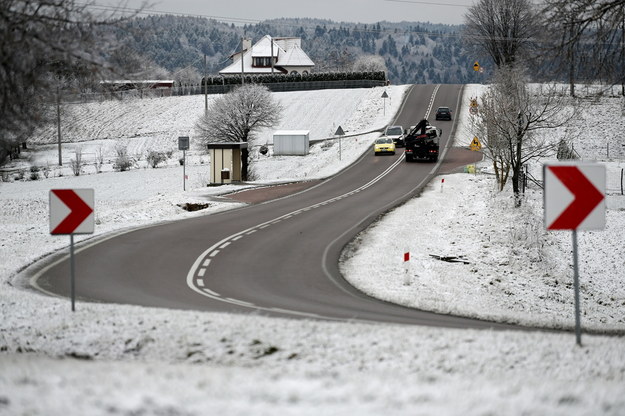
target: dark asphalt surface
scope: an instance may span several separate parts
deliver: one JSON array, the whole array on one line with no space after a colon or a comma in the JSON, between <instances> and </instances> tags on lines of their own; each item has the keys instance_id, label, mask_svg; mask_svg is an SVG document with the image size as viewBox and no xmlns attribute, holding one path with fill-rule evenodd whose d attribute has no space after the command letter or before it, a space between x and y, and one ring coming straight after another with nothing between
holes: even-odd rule
<instances>
[{"instance_id":1,"label":"dark asphalt surface","mask_svg":"<svg viewBox=\"0 0 625 416\"><path fill-rule=\"evenodd\" d=\"M97 240L79 247L76 257L77 282L76 289L78 300L118 303L170 308L340 320L357 320L467 328L512 328L505 325L419 311L370 298L348 284L341 276L338 266L340 254L345 245L386 211L417 194L437 172L450 172L475 160L477 154L461 149L451 149L448 142L454 121L434 121L436 106L449 106L456 113L462 85L441 85L432 101L435 85L416 85L412 89L401 112L393 124L414 125L431 110L431 123L443 129L441 149L447 149L440 163L406 163L400 151L396 156L375 157L372 150L339 175L323 181L257 190L231 196L252 203L246 207L201 217L134 230L106 240ZM64 253L40 265L47 267L38 278L38 284L43 290L69 297L69 262ZM298 190L292 196L275 199Z\"/></svg>"}]
</instances>

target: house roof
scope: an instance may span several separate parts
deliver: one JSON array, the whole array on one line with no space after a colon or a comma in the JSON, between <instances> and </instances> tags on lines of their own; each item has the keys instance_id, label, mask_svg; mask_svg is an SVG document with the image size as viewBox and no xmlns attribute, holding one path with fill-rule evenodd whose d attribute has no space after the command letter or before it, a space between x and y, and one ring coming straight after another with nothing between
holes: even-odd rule
<instances>
[{"instance_id":1,"label":"house roof","mask_svg":"<svg viewBox=\"0 0 625 416\"><path fill-rule=\"evenodd\" d=\"M266 35L258 41L252 48L252 57L268 57L272 56L272 44L273 42L273 56L277 57L281 54L285 53L285 50L278 45L276 41L272 42L272 40L268 35Z\"/></svg>"},{"instance_id":2,"label":"house roof","mask_svg":"<svg viewBox=\"0 0 625 416\"><path fill-rule=\"evenodd\" d=\"M302 49L298 45L294 45L292 48L288 49L285 53L280 55L276 64L277 66L290 67L315 66L314 63Z\"/></svg>"},{"instance_id":3,"label":"house roof","mask_svg":"<svg viewBox=\"0 0 625 416\"><path fill-rule=\"evenodd\" d=\"M253 58L262 57L272 57L272 42L273 44L273 56L278 58L274 68L274 72L284 72L283 67L310 67L315 66L313 62L301 48L299 38L273 38L269 35L265 35L254 45L243 53L243 65L241 62L241 53L233 54L234 62L219 72L221 74L241 74L243 66L243 72L249 74L271 73L271 67L253 67Z\"/></svg>"}]
</instances>

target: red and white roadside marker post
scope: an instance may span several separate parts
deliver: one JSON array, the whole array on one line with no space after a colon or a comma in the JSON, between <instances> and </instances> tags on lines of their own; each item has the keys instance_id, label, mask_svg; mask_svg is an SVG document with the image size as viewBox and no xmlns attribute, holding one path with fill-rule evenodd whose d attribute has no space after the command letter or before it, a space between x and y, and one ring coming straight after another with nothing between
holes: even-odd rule
<instances>
[{"instance_id":1,"label":"red and white roadside marker post","mask_svg":"<svg viewBox=\"0 0 625 416\"><path fill-rule=\"evenodd\" d=\"M75 311L75 273L74 250L74 234L92 234L94 231L94 210L95 202L93 189L57 189L49 191L50 220L50 233L53 235L70 235L70 258L71 278L70 282L71 290L71 305L72 311Z\"/></svg>"},{"instance_id":2,"label":"red and white roadside marker post","mask_svg":"<svg viewBox=\"0 0 625 416\"><path fill-rule=\"evenodd\" d=\"M544 208L545 226L547 230L572 230L575 302L575 328L577 345L581 346L581 334L579 288L579 282L577 230L600 230L605 228L605 199L606 171L604 165L587 163L560 163L543 165L544 193Z\"/></svg>"},{"instance_id":3,"label":"red and white roadside marker post","mask_svg":"<svg viewBox=\"0 0 625 416\"><path fill-rule=\"evenodd\" d=\"M411 281L410 280L410 271L409 269L410 253L408 249L407 248L404 252L403 256L404 274L404 285L410 285Z\"/></svg>"}]
</instances>

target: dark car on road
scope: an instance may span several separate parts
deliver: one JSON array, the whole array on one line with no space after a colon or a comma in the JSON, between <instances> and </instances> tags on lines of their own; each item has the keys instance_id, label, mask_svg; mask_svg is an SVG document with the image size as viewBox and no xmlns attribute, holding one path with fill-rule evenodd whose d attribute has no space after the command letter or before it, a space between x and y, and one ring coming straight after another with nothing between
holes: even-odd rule
<instances>
[{"instance_id":1,"label":"dark car on road","mask_svg":"<svg viewBox=\"0 0 625 416\"><path fill-rule=\"evenodd\" d=\"M438 107L437 111L436 112L436 120L452 120L451 111L448 107Z\"/></svg>"}]
</instances>

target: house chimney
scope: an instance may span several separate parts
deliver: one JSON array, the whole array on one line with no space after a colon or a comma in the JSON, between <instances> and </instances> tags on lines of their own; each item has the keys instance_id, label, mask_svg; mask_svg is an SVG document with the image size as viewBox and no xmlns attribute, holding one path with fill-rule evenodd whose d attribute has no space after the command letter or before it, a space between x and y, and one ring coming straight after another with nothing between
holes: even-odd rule
<instances>
[{"instance_id":1,"label":"house chimney","mask_svg":"<svg viewBox=\"0 0 625 416\"><path fill-rule=\"evenodd\" d=\"M252 44L252 39L250 38L243 38L242 41L242 50L245 51L246 51L251 48Z\"/></svg>"}]
</instances>

